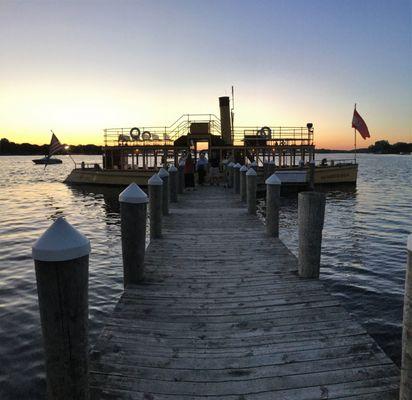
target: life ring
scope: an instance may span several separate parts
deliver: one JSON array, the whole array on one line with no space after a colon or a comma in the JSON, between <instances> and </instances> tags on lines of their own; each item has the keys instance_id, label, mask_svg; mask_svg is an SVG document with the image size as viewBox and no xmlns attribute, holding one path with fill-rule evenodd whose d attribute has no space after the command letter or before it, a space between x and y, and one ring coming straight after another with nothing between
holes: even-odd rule
<instances>
[{"instance_id":1,"label":"life ring","mask_svg":"<svg viewBox=\"0 0 412 400\"><path fill-rule=\"evenodd\" d=\"M259 135L264 137L271 138L271 131L270 127L265 126L263 127L259 130Z\"/></svg>"},{"instance_id":2,"label":"life ring","mask_svg":"<svg viewBox=\"0 0 412 400\"><path fill-rule=\"evenodd\" d=\"M139 128L137 127L133 127L130 131L130 133L129 133L133 140L140 140L140 137L141 133ZM137 135L134 135L135 130L137 133Z\"/></svg>"},{"instance_id":3,"label":"life ring","mask_svg":"<svg viewBox=\"0 0 412 400\"><path fill-rule=\"evenodd\" d=\"M142 140L150 140L152 135L151 134L149 131L143 131L142 136Z\"/></svg>"}]
</instances>

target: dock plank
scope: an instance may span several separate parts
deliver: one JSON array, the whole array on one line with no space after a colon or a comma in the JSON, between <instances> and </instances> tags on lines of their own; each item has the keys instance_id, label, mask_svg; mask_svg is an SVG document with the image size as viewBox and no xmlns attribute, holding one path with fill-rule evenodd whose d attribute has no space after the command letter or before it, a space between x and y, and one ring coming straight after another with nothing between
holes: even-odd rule
<instances>
[{"instance_id":1,"label":"dock plank","mask_svg":"<svg viewBox=\"0 0 412 400\"><path fill-rule=\"evenodd\" d=\"M91 352L90 379L92 399L203 399L250 400L281 399L397 399L399 370L367 333L326 289L322 281L303 279L297 275L297 260L280 240L266 237L259 217L249 215L236 196L223 188L201 187L198 191L180 196L179 203L171 205L171 214L164 218L163 238L151 242L147 250L145 281L138 285L131 285L125 290Z\"/></svg>"}]
</instances>

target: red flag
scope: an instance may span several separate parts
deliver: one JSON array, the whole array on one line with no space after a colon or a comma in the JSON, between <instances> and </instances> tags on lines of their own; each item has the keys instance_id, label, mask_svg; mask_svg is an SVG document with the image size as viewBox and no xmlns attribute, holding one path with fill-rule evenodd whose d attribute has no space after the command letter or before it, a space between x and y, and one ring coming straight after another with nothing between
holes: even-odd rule
<instances>
[{"instance_id":1,"label":"red flag","mask_svg":"<svg viewBox=\"0 0 412 400\"><path fill-rule=\"evenodd\" d=\"M51 142L49 148L49 156L50 156L64 149L64 147L59 141L55 134L53 132Z\"/></svg>"},{"instance_id":2,"label":"red flag","mask_svg":"<svg viewBox=\"0 0 412 400\"><path fill-rule=\"evenodd\" d=\"M354 111L352 123L352 127L356 129L361 135L365 140L370 137L369 131L367 126L365 122L355 108Z\"/></svg>"}]
</instances>

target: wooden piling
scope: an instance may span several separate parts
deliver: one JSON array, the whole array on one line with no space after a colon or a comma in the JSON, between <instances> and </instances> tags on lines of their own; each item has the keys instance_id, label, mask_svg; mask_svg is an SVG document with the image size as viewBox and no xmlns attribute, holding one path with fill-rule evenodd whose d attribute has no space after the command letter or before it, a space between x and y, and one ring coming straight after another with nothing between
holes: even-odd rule
<instances>
[{"instance_id":1,"label":"wooden piling","mask_svg":"<svg viewBox=\"0 0 412 400\"><path fill-rule=\"evenodd\" d=\"M408 236L407 245L407 258L406 271L405 288L404 299L403 322L402 347L402 361L401 370L400 393L399 400L412 400L412 234Z\"/></svg>"},{"instance_id":2,"label":"wooden piling","mask_svg":"<svg viewBox=\"0 0 412 400\"><path fill-rule=\"evenodd\" d=\"M232 162L230 162L227 166L228 181L227 186L229 188L233 188L234 182L234 173L233 168L235 164Z\"/></svg>"},{"instance_id":3,"label":"wooden piling","mask_svg":"<svg viewBox=\"0 0 412 400\"><path fill-rule=\"evenodd\" d=\"M241 165L238 163L236 163L233 167L233 191L235 194L239 194L240 192L240 171Z\"/></svg>"},{"instance_id":4,"label":"wooden piling","mask_svg":"<svg viewBox=\"0 0 412 400\"><path fill-rule=\"evenodd\" d=\"M178 194L183 194L184 192L185 185L184 176L184 172L185 162L183 161L182 160L179 164L178 169Z\"/></svg>"},{"instance_id":5,"label":"wooden piling","mask_svg":"<svg viewBox=\"0 0 412 400\"><path fill-rule=\"evenodd\" d=\"M264 178L265 180L269 178L272 174L274 174L276 169L276 165L274 161L268 161L263 164L263 170Z\"/></svg>"},{"instance_id":6,"label":"wooden piling","mask_svg":"<svg viewBox=\"0 0 412 400\"><path fill-rule=\"evenodd\" d=\"M124 288L131 284L135 284L141 281L144 275L144 265L146 237L146 230L147 208L148 198L146 194L136 183L132 183L119 195L121 222L121 237L122 245Z\"/></svg>"},{"instance_id":7,"label":"wooden piling","mask_svg":"<svg viewBox=\"0 0 412 400\"><path fill-rule=\"evenodd\" d=\"M275 173L276 171L276 165L275 160L274 162L273 160L268 163L268 175L269 177Z\"/></svg>"},{"instance_id":8,"label":"wooden piling","mask_svg":"<svg viewBox=\"0 0 412 400\"><path fill-rule=\"evenodd\" d=\"M171 165L168 170L169 175L170 195L170 201L173 202L178 202L178 187L179 183L178 178L178 172L177 168L173 165Z\"/></svg>"},{"instance_id":9,"label":"wooden piling","mask_svg":"<svg viewBox=\"0 0 412 400\"><path fill-rule=\"evenodd\" d=\"M242 202L246 202L246 173L248 170L248 168L244 165L240 168L239 172L240 176L240 197Z\"/></svg>"},{"instance_id":10,"label":"wooden piling","mask_svg":"<svg viewBox=\"0 0 412 400\"><path fill-rule=\"evenodd\" d=\"M32 251L35 267L40 315L45 353L46 367L47 393L48 399L89 400L89 395L88 370L89 370L88 350L88 274L90 246L90 241L74 228L63 218L58 218L33 245Z\"/></svg>"},{"instance_id":11,"label":"wooden piling","mask_svg":"<svg viewBox=\"0 0 412 400\"><path fill-rule=\"evenodd\" d=\"M268 236L273 237L279 237L279 220L280 198L281 181L274 173L265 181L266 185L266 232Z\"/></svg>"},{"instance_id":12,"label":"wooden piling","mask_svg":"<svg viewBox=\"0 0 412 400\"><path fill-rule=\"evenodd\" d=\"M301 192L298 196L298 219L299 241L299 248L298 267L299 275L306 278L319 278L321 253L322 232L324 223L325 205L325 194L317 192Z\"/></svg>"},{"instance_id":13,"label":"wooden piling","mask_svg":"<svg viewBox=\"0 0 412 400\"><path fill-rule=\"evenodd\" d=\"M148 180L149 202L150 228L150 238L153 239L160 238L162 235L162 202L163 180L157 175L159 174L155 174Z\"/></svg>"},{"instance_id":14,"label":"wooden piling","mask_svg":"<svg viewBox=\"0 0 412 400\"><path fill-rule=\"evenodd\" d=\"M256 214L256 202L257 180L257 175L256 171L252 168L251 168L246 172L246 176L247 198L247 205L248 213L253 215Z\"/></svg>"},{"instance_id":15,"label":"wooden piling","mask_svg":"<svg viewBox=\"0 0 412 400\"><path fill-rule=\"evenodd\" d=\"M266 162L263 162L263 177L265 181L270 175L268 173L268 162L264 161Z\"/></svg>"},{"instance_id":16,"label":"wooden piling","mask_svg":"<svg viewBox=\"0 0 412 400\"><path fill-rule=\"evenodd\" d=\"M314 189L315 183L314 185L315 177L315 161L313 160L309 163L308 178L308 182L309 190L313 191Z\"/></svg>"},{"instance_id":17,"label":"wooden piling","mask_svg":"<svg viewBox=\"0 0 412 400\"><path fill-rule=\"evenodd\" d=\"M160 168L159 172L158 173L159 177L161 178L163 182L162 199L162 209L163 215L167 216L169 213L170 190L169 179L169 174L164 168Z\"/></svg>"}]
</instances>

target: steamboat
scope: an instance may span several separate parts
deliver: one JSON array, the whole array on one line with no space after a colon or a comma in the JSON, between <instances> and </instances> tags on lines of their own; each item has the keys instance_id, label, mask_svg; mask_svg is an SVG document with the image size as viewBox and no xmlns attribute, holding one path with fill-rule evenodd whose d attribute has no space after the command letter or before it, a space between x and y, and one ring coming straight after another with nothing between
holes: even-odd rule
<instances>
[{"instance_id":1,"label":"steamboat","mask_svg":"<svg viewBox=\"0 0 412 400\"><path fill-rule=\"evenodd\" d=\"M133 182L145 187L149 178L161 167L173 164L177 166L180 159L190 152L196 161L202 151L210 159L219 160L222 170L226 162L230 161L244 165L253 164L258 173L258 178L261 184L267 176L275 172L282 182L282 187L301 190L310 185L325 186L344 184L356 185L358 165L355 160L323 160L315 164L314 126L311 122L299 127L249 126L234 126L234 112L230 105L230 97L219 97L220 117L213 114L185 114L168 127L151 126L145 127L113 128L104 129L104 144L101 164L76 163L74 168L64 182L71 184L127 185Z\"/></svg>"}]
</instances>

